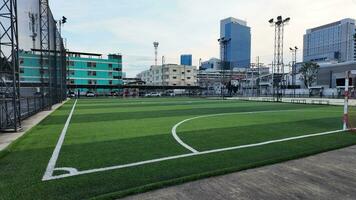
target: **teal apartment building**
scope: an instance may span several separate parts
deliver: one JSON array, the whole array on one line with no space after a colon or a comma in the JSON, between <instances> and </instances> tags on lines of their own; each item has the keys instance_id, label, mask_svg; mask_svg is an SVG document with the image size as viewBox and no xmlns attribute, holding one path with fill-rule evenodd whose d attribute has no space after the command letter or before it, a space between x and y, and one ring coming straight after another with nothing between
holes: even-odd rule
<instances>
[{"instance_id":1,"label":"teal apartment building","mask_svg":"<svg viewBox=\"0 0 356 200\"><path fill-rule=\"evenodd\" d=\"M99 95L107 95L113 92L120 92L123 84L122 75L122 55L118 54L110 54L107 58L103 58L101 54L77 52L67 52L66 59L66 63L67 69L66 76L68 92L73 92L78 93L79 91L82 96L89 92L93 92ZM30 52L24 51L19 54L20 66L20 77L21 83L29 87L38 87L41 83L40 53L33 51ZM44 80L48 79L48 72L44 72L43 77ZM44 70L48 71L48 67Z\"/></svg>"},{"instance_id":2,"label":"teal apartment building","mask_svg":"<svg viewBox=\"0 0 356 200\"><path fill-rule=\"evenodd\" d=\"M107 95L113 92L120 92L123 84L122 73L122 55L118 54L110 54L106 59L102 58L102 54L98 54L78 52L67 52L68 83L67 83L69 91L76 92L80 92L83 96L88 92L93 92L99 95Z\"/></svg>"}]
</instances>

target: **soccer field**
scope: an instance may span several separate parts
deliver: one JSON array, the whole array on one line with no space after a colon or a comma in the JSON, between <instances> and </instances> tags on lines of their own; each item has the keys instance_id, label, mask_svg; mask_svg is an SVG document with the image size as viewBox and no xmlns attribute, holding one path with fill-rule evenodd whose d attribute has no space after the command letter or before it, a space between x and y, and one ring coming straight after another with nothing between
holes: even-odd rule
<instances>
[{"instance_id":1,"label":"soccer field","mask_svg":"<svg viewBox=\"0 0 356 200\"><path fill-rule=\"evenodd\" d=\"M5 151L0 153L0 199L113 199L131 194L198 179L285 161L356 144L356 134L341 131L342 125L343 108L336 106L306 105L281 103L252 102L228 100L228 101L186 98L159 98L126 100L118 99L89 99L71 100L33 129L26 135Z\"/></svg>"}]
</instances>

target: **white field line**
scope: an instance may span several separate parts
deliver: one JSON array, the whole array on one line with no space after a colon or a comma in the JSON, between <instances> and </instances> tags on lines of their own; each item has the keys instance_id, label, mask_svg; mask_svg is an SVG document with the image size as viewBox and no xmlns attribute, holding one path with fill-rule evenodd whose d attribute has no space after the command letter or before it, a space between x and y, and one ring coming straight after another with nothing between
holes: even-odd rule
<instances>
[{"instance_id":1,"label":"white field line","mask_svg":"<svg viewBox=\"0 0 356 200\"><path fill-rule=\"evenodd\" d=\"M175 156L165 157L163 158L144 161L128 164L102 168L87 170L74 172L74 173L67 174L56 176L52 176L47 179L43 180L44 181L60 179L64 178L69 177L88 174L113 170L126 168L138 166L155 163L183 158L209 154L234 150L255 147L262 146L270 144L278 143L295 140L313 137L333 134L337 133L346 132L343 130L337 130L335 131L334 131L319 133L288 138L263 142L254 144L244 145L226 148L217 149L194 153L184 154Z\"/></svg>"},{"instance_id":2,"label":"white field line","mask_svg":"<svg viewBox=\"0 0 356 200\"><path fill-rule=\"evenodd\" d=\"M127 103L109 103L112 105L143 105L158 104L167 105L179 103L177 104L188 104L203 103L207 103L222 102L218 100L195 100L193 101L181 101L163 102L156 102L158 101L146 102L142 101ZM224 103L227 102L231 103L234 102L234 103L238 101L234 100L225 100ZM107 105L109 104L101 103L97 103L99 104L95 104L95 106L100 105ZM89 104L82 104L85 105L91 105Z\"/></svg>"},{"instance_id":3,"label":"white field line","mask_svg":"<svg viewBox=\"0 0 356 200\"><path fill-rule=\"evenodd\" d=\"M64 127L61 133L60 137L54 150L52 156L49 161L47 168L42 180L50 180L50 179L53 175L53 173L55 169L55 167L59 154L65 138L66 133L68 128L73 114L78 100L76 100L68 117Z\"/></svg>"},{"instance_id":4,"label":"white field line","mask_svg":"<svg viewBox=\"0 0 356 200\"><path fill-rule=\"evenodd\" d=\"M207 115L199 116L187 119L184 120L178 123L172 128L171 132L174 138L179 144L193 153L197 153L200 152L194 149L194 148L183 142L183 141L177 134L177 128L183 124L189 121L195 120L197 119L213 117L219 116L236 115L242 115L266 113L270 113L287 112L291 112L300 111L298 110L276 110L274 111L260 111L246 112L228 113L224 113Z\"/></svg>"}]
</instances>

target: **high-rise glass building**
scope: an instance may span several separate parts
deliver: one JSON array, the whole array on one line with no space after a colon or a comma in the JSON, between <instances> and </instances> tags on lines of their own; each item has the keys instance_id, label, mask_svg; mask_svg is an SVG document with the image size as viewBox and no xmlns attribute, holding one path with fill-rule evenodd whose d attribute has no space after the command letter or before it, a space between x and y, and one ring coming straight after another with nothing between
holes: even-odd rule
<instances>
[{"instance_id":1,"label":"high-rise glass building","mask_svg":"<svg viewBox=\"0 0 356 200\"><path fill-rule=\"evenodd\" d=\"M333 23L328 24L318 27L307 30L304 36L304 41L303 62L325 62L334 61L341 62L356 61L356 50L355 31L356 27L355 24L355 20L347 18Z\"/></svg>"},{"instance_id":2,"label":"high-rise glass building","mask_svg":"<svg viewBox=\"0 0 356 200\"><path fill-rule=\"evenodd\" d=\"M181 55L181 65L192 66L192 55Z\"/></svg>"},{"instance_id":3,"label":"high-rise glass building","mask_svg":"<svg viewBox=\"0 0 356 200\"><path fill-rule=\"evenodd\" d=\"M233 68L246 68L250 66L251 58L251 28L247 26L247 22L242 20L236 19L231 17L220 21L220 38L225 40L226 44L221 46L221 59L230 62L230 66Z\"/></svg>"}]
</instances>

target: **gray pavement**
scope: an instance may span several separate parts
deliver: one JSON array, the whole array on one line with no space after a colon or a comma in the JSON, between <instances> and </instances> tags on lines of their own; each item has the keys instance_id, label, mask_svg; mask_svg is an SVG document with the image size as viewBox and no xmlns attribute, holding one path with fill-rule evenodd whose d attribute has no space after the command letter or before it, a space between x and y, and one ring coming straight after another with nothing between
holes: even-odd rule
<instances>
[{"instance_id":1,"label":"gray pavement","mask_svg":"<svg viewBox=\"0 0 356 200\"><path fill-rule=\"evenodd\" d=\"M48 111L43 111L23 121L22 122L22 130L16 133L0 133L0 151L4 150L7 147L13 142L19 138L23 135L29 130L33 127L40 123L40 122L66 102L63 102L63 103L52 106L52 110Z\"/></svg>"},{"instance_id":2,"label":"gray pavement","mask_svg":"<svg viewBox=\"0 0 356 200\"><path fill-rule=\"evenodd\" d=\"M218 177L210 178L150 192L125 198L123 200L233 200L237 199L246 200L267 200L271 199L276 200L294 199L321 200L356 200L356 146L347 148L321 154L301 159L259 168L244 171Z\"/></svg>"}]
</instances>

